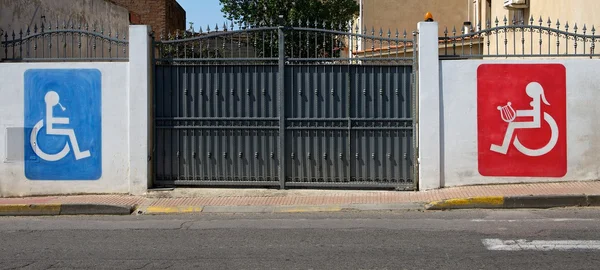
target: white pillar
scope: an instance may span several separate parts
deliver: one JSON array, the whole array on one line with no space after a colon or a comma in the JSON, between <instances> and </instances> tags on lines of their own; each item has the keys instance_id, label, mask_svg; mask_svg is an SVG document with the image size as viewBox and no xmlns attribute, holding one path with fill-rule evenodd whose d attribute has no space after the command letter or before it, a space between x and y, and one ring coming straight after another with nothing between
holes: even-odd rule
<instances>
[{"instance_id":1,"label":"white pillar","mask_svg":"<svg viewBox=\"0 0 600 270\"><path fill-rule=\"evenodd\" d=\"M152 120L151 116L152 100L151 67L151 40L149 35L151 28L145 25L133 25L129 27L129 89L128 93L129 107L129 171L130 193L134 195L142 195L146 193L148 188L151 184L151 161L148 159L151 154L150 150L152 146L151 137Z\"/></svg>"},{"instance_id":2,"label":"white pillar","mask_svg":"<svg viewBox=\"0 0 600 270\"><path fill-rule=\"evenodd\" d=\"M440 137L441 133L440 112L440 91L438 37L438 22L418 22L418 29L419 33L418 40L418 117L417 129L418 135L419 167L419 190L429 190L441 187L441 150Z\"/></svg>"}]
</instances>

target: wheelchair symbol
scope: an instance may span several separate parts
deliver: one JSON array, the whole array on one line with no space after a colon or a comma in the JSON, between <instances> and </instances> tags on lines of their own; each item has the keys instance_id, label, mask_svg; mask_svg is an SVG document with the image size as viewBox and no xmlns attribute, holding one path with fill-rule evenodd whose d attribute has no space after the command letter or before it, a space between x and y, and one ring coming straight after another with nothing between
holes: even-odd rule
<instances>
[{"instance_id":1,"label":"wheelchair symbol","mask_svg":"<svg viewBox=\"0 0 600 270\"><path fill-rule=\"evenodd\" d=\"M91 156L90 151L80 151L76 136L74 130L70 129L55 128L54 124L69 124L69 118L55 117L53 115L53 108L58 105L62 111L66 111L66 108L59 103L60 98L57 92L53 91L50 91L46 93L44 100L46 109L46 135L51 135L68 136L71 145L72 145L74 154L76 160L87 158ZM37 156L46 161L58 161L66 157L71 150L69 143L65 143L65 145L60 152L53 154L49 154L43 151L38 144L37 139L40 132L44 125L44 119L40 119L34 126L30 138L30 142L33 149Z\"/></svg>"},{"instance_id":2,"label":"wheelchair symbol","mask_svg":"<svg viewBox=\"0 0 600 270\"><path fill-rule=\"evenodd\" d=\"M506 154L512 139L515 129L540 129L542 115L541 106L541 102L548 106L550 106L544 94L544 90L540 84L536 82L532 82L526 86L526 93L532 100L530 106L533 108L529 110L514 110L509 101L506 106L498 106L502 120L509 123L502 145L491 145L490 150L502 154ZM546 154L552 150L557 144L559 135L558 125L552 116L546 112L543 112L543 120L550 126L551 135L549 140L546 145L538 149L531 149L522 145L517 136L514 136L513 144L518 151L528 156L541 156ZM527 117L534 119L527 122L512 122L518 117Z\"/></svg>"}]
</instances>

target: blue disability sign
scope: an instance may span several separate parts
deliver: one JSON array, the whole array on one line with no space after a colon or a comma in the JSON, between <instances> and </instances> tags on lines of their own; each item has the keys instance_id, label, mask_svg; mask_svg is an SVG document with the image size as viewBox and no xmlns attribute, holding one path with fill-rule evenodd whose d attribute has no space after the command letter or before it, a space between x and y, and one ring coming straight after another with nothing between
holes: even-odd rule
<instances>
[{"instance_id":1,"label":"blue disability sign","mask_svg":"<svg viewBox=\"0 0 600 270\"><path fill-rule=\"evenodd\" d=\"M24 116L25 136L24 142L25 158L25 176L31 180L97 180L102 176L101 107L101 71L94 69L34 69L26 71L25 76Z\"/></svg>"}]
</instances>

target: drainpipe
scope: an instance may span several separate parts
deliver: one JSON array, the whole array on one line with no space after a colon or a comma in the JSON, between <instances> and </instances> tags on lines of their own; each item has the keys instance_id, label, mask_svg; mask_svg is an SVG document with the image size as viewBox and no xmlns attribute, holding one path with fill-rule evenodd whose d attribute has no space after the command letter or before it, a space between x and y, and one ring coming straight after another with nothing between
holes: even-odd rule
<instances>
[{"instance_id":1,"label":"drainpipe","mask_svg":"<svg viewBox=\"0 0 600 270\"><path fill-rule=\"evenodd\" d=\"M467 0L467 9L468 7L467 11L468 9L467 14L467 21L470 21L471 9L472 0Z\"/></svg>"},{"instance_id":2,"label":"drainpipe","mask_svg":"<svg viewBox=\"0 0 600 270\"><path fill-rule=\"evenodd\" d=\"M359 7L359 33L362 34L363 30L363 0L360 0ZM358 51L362 51L362 39L359 43L358 41Z\"/></svg>"},{"instance_id":3,"label":"drainpipe","mask_svg":"<svg viewBox=\"0 0 600 270\"><path fill-rule=\"evenodd\" d=\"M481 12L479 2L480 4L479 0L475 0L475 5L476 9L475 20L476 21L475 23L476 27L479 26L482 28L483 28L480 23L481 17Z\"/></svg>"}]
</instances>

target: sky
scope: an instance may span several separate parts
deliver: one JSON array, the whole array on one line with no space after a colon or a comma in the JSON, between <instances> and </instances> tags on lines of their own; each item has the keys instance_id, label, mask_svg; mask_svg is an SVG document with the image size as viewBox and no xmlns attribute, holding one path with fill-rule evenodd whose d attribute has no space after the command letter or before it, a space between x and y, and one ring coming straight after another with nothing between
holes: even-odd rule
<instances>
[{"instance_id":1,"label":"sky","mask_svg":"<svg viewBox=\"0 0 600 270\"><path fill-rule=\"evenodd\" d=\"M219 1L220 0L177 0L178 3L185 9L186 13L186 18L187 22L186 28L189 28L189 22L193 22L193 26L195 30L198 30L200 25L204 29L206 29L206 26L210 24L210 28L213 29L218 22L220 28L226 20L223 15Z\"/></svg>"}]
</instances>

